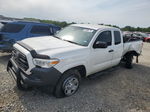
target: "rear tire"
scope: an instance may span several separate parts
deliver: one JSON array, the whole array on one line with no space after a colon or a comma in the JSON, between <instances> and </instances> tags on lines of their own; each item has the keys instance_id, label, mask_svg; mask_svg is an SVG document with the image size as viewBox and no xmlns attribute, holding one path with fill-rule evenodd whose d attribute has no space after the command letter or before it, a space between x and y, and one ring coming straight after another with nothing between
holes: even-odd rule
<instances>
[{"instance_id":1,"label":"rear tire","mask_svg":"<svg viewBox=\"0 0 150 112\"><path fill-rule=\"evenodd\" d=\"M127 54L125 57L125 67L129 69L133 68L133 55L131 54Z\"/></svg>"},{"instance_id":2,"label":"rear tire","mask_svg":"<svg viewBox=\"0 0 150 112\"><path fill-rule=\"evenodd\" d=\"M63 74L56 86L54 90L54 96L58 98L61 98L70 96L74 94L78 89L80 85L80 81L81 79L80 74L76 69L73 69L69 70Z\"/></svg>"}]
</instances>

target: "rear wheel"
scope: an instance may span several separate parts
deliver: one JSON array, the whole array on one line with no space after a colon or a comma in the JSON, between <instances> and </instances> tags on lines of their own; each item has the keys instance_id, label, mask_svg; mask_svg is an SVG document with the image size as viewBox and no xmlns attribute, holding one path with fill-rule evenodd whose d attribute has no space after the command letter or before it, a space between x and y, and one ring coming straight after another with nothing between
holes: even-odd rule
<instances>
[{"instance_id":1,"label":"rear wheel","mask_svg":"<svg viewBox=\"0 0 150 112\"><path fill-rule=\"evenodd\" d=\"M69 70L63 74L63 75L56 86L54 91L54 95L59 98L70 96L74 94L78 89L80 84L80 79L81 79L80 75L78 71L74 69L70 70Z\"/></svg>"},{"instance_id":2,"label":"rear wheel","mask_svg":"<svg viewBox=\"0 0 150 112\"><path fill-rule=\"evenodd\" d=\"M131 54L127 54L125 57L125 67L129 69L131 69L133 66L133 55Z\"/></svg>"}]
</instances>

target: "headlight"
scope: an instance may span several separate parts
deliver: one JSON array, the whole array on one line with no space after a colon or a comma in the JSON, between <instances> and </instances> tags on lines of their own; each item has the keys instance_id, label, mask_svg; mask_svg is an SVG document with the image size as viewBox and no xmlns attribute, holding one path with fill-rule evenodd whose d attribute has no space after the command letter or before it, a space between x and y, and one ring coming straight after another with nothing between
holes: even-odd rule
<instances>
[{"instance_id":1,"label":"headlight","mask_svg":"<svg viewBox=\"0 0 150 112\"><path fill-rule=\"evenodd\" d=\"M49 68L59 63L59 59L38 59L37 58L33 59L33 61L34 65L39 66L45 68Z\"/></svg>"}]
</instances>

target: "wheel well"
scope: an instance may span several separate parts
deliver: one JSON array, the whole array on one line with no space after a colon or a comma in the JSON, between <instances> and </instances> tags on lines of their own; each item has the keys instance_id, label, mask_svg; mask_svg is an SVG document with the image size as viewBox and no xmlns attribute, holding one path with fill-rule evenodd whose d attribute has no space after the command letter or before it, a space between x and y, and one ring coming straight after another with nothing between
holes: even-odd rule
<instances>
[{"instance_id":1,"label":"wheel well","mask_svg":"<svg viewBox=\"0 0 150 112\"><path fill-rule=\"evenodd\" d=\"M121 60L122 61L126 61L126 57L129 57L127 56L132 54L134 56L139 56L139 54L135 51L130 51L125 54L124 55Z\"/></svg>"},{"instance_id":2,"label":"wheel well","mask_svg":"<svg viewBox=\"0 0 150 112\"><path fill-rule=\"evenodd\" d=\"M67 70L65 72L72 69L77 69L79 72L81 76L81 77L85 77L86 75L86 69L84 65L80 65L75 67L74 67Z\"/></svg>"},{"instance_id":3,"label":"wheel well","mask_svg":"<svg viewBox=\"0 0 150 112\"><path fill-rule=\"evenodd\" d=\"M131 54L134 56L139 56L139 54L135 51L131 51L127 52L124 56Z\"/></svg>"}]
</instances>

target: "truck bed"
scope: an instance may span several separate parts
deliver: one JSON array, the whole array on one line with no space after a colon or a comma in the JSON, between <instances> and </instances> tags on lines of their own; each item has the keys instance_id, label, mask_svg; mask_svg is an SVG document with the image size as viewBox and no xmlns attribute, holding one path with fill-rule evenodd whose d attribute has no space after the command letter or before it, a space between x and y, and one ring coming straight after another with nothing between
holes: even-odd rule
<instances>
[{"instance_id":1,"label":"truck bed","mask_svg":"<svg viewBox=\"0 0 150 112\"><path fill-rule=\"evenodd\" d=\"M124 47L123 55L130 51L135 51L140 54L141 54L142 50L143 42L142 40L137 40L133 41L130 41L124 42L123 48Z\"/></svg>"}]
</instances>

